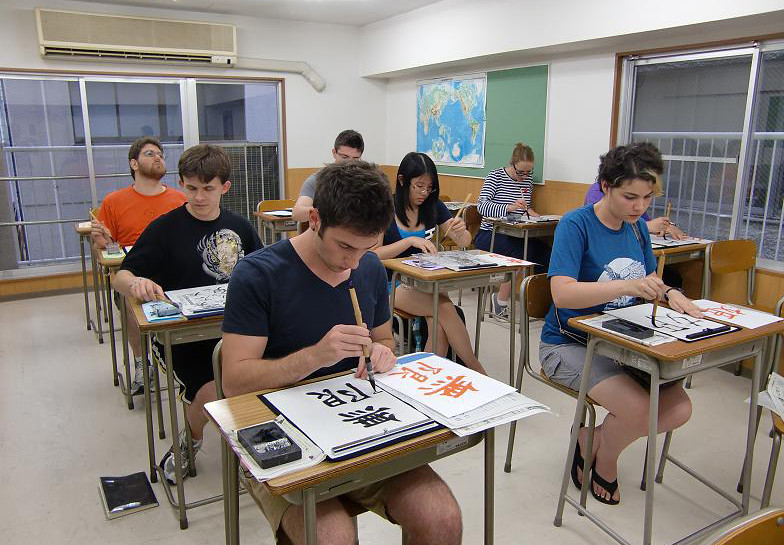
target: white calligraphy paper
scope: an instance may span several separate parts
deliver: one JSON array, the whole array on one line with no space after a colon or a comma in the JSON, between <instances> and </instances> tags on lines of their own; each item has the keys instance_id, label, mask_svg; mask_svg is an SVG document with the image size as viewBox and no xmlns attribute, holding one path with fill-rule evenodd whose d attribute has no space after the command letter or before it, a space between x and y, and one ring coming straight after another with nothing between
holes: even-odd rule
<instances>
[{"instance_id":1,"label":"white calligraphy paper","mask_svg":"<svg viewBox=\"0 0 784 545\"><path fill-rule=\"evenodd\" d=\"M330 459L338 459L401 439L437 427L437 423L401 400L382 390L374 393L368 381L347 375L264 394L263 398L277 409L288 420L296 426L327 454Z\"/></svg>"},{"instance_id":2,"label":"white calligraphy paper","mask_svg":"<svg viewBox=\"0 0 784 545\"><path fill-rule=\"evenodd\" d=\"M701 310L706 317L714 318L740 326L752 329L783 320L781 318L769 313L758 311L741 306L700 299L692 302Z\"/></svg>"},{"instance_id":3,"label":"white calligraphy paper","mask_svg":"<svg viewBox=\"0 0 784 545\"><path fill-rule=\"evenodd\" d=\"M655 321L656 325L654 326L651 319L653 307L650 303L603 311L605 313L654 330L656 332L662 333L689 342L703 339L739 329L731 325L725 328L723 324L702 318L696 318L662 306L657 309Z\"/></svg>"},{"instance_id":4,"label":"white calligraphy paper","mask_svg":"<svg viewBox=\"0 0 784 545\"><path fill-rule=\"evenodd\" d=\"M447 359L423 353L421 358L400 358L397 364L389 371L383 374L376 373L376 381L384 387L424 405L447 417L451 417L470 411L515 391L514 388Z\"/></svg>"}]
</instances>

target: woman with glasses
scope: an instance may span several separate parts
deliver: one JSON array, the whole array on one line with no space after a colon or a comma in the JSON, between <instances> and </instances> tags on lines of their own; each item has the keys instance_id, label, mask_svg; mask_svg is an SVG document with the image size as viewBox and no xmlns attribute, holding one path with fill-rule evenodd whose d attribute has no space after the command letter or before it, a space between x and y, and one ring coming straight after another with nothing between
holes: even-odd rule
<instances>
[{"instance_id":1,"label":"woman with glasses","mask_svg":"<svg viewBox=\"0 0 784 545\"><path fill-rule=\"evenodd\" d=\"M534 153L530 147L522 143L517 143L514 148L508 165L491 171L485 179L477 203L477 210L483 216L501 218L512 212L522 212L529 216L539 216L532 206L532 174L534 163ZM492 251L500 254L520 259L524 258L523 239L497 233ZM527 260L537 263L536 272L546 272L549 261L550 247L540 238L531 238L528 242ZM508 302L511 290L510 282L502 283L498 293L493 295L493 315L502 320L508 320ZM477 248L489 251L492 237L492 224L483 220L474 244Z\"/></svg>"},{"instance_id":2,"label":"woman with glasses","mask_svg":"<svg viewBox=\"0 0 784 545\"><path fill-rule=\"evenodd\" d=\"M604 197L596 203L576 209L565 215L556 228L549 274L553 302L542 329L539 354L543 372L552 380L575 390L579 390L586 351L587 336L566 324L570 318L634 304L637 298L667 302L672 309L696 317L702 316L699 309L677 289L669 287L658 277L648 229L642 217L659 185L663 166L660 151L647 142L615 147L601 158L598 177ZM602 424L596 428L592 449L591 494L600 502L612 505L619 503L617 462L621 452L636 439L648 435L649 375L624 366L606 356L594 355L587 394L609 412ZM690 419L692 403L678 380L661 386L659 393L658 432L662 433L676 429ZM586 428L579 431L571 472L573 483L579 488L586 482L582 474L584 448L588 434Z\"/></svg>"},{"instance_id":3,"label":"woman with glasses","mask_svg":"<svg viewBox=\"0 0 784 545\"><path fill-rule=\"evenodd\" d=\"M430 238L435 227L439 227L442 231L449 230L448 237L462 248L471 244L471 235L462 219L453 217L439 197L439 187L437 170L431 158L424 153L410 152L402 160L397 173L394 198L395 206L395 217L385 233L381 246L374 249L381 259L407 257L415 253L433 253L437 251ZM469 368L486 373L474 354L466 328L454 305L447 295L441 294L438 312L438 346L433 349L429 339L424 349L445 357L450 345L457 355ZM410 314L427 318L429 331L433 331L432 316L433 312L432 295L400 284L396 291L394 307Z\"/></svg>"}]
</instances>

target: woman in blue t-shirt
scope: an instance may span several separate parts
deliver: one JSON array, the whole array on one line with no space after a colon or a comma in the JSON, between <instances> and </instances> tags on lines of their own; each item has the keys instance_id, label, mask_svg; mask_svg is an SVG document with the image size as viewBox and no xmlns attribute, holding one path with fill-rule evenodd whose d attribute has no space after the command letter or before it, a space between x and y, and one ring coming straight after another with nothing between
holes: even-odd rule
<instances>
[{"instance_id":1,"label":"woman in blue t-shirt","mask_svg":"<svg viewBox=\"0 0 784 545\"><path fill-rule=\"evenodd\" d=\"M374 250L381 259L407 257L415 253L436 253L436 248L427 235L437 226L444 232L449 229L448 237L462 248L471 244L472 237L462 219L454 218L439 197L438 171L430 157L422 153L410 152L402 160L397 173L394 198L395 206L395 217L384 235L382 244ZM473 352L467 330L448 295L441 294L438 312L438 346L433 351L429 338L425 350L445 356L450 345L458 356L469 368L486 373ZM395 307L410 314L427 317L429 331L433 331L432 317L433 313L432 295L400 284L395 293Z\"/></svg>"},{"instance_id":2,"label":"woman in blue t-shirt","mask_svg":"<svg viewBox=\"0 0 784 545\"><path fill-rule=\"evenodd\" d=\"M586 350L586 336L566 325L569 318L633 304L636 298L665 301L675 310L699 317L700 310L677 289L666 286L657 275L648 229L642 217L658 187L663 166L660 152L651 144L639 143L614 148L601 158L598 179L604 195L597 203L576 209L564 216L556 229L548 275L554 303L545 320L540 341L540 360L543 370L551 379L575 390L579 389ZM622 451L637 438L647 435L649 397L644 378L610 358L595 355L587 394L609 411L603 423L597 427L593 445L594 464L591 479L591 493L600 503L618 504L617 461ZM659 433L672 430L684 424L691 416L691 401L677 380L660 389L658 425ZM582 450L587 439L587 429L579 432L572 468L572 480L579 489L582 483Z\"/></svg>"}]
</instances>

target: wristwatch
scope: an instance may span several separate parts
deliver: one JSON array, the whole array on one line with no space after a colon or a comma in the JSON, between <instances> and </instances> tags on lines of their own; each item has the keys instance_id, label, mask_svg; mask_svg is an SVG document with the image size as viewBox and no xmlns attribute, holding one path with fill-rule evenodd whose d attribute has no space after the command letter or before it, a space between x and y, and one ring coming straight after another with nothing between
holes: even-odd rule
<instances>
[{"instance_id":1,"label":"wristwatch","mask_svg":"<svg viewBox=\"0 0 784 545\"><path fill-rule=\"evenodd\" d=\"M663 296L666 302L669 302L669 298L668 294L669 292L674 290L679 292L683 294L683 290L679 288L673 287L669 287L663 294Z\"/></svg>"}]
</instances>

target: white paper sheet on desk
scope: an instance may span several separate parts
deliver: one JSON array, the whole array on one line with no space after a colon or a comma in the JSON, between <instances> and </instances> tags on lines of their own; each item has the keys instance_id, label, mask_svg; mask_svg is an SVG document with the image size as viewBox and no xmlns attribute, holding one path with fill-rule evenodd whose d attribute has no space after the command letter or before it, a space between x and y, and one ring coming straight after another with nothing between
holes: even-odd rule
<instances>
[{"instance_id":1,"label":"white paper sheet on desk","mask_svg":"<svg viewBox=\"0 0 784 545\"><path fill-rule=\"evenodd\" d=\"M287 209L283 210L276 210L263 212L266 214L278 217L291 217L293 213L291 209Z\"/></svg>"},{"instance_id":2,"label":"white paper sheet on desk","mask_svg":"<svg viewBox=\"0 0 784 545\"><path fill-rule=\"evenodd\" d=\"M536 265L536 263L499 254L495 253L485 253L481 255L484 259L492 261L502 266L532 266Z\"/></svg>"},{"instance_id":3,"label":"white paper sheet on desk","mask_svg":"<svg viewBox=\"0 0 784 545\"><path fill-rule=\"evenodd\" d=\"M709 318L714 318L743 327L752 329L764 326L781 320L783 319L772 314L751 309L741 306L722 303L703 299L693 301L696 306L702 310L704 315Z\"/></svg>"},{"instance_id":4,"label":"white paper sheet on desk","mask_svg":"<svg viewBox=\"0 0 784 545\"><path fill-rule=\"evenodd\" d=\"M422 404L444 416L451 417L476 409L507 394L515 391L513 387L441 357L423 353L421 358L417 357L413 359L402 357L390 371L382 374L376 374L376 381L387 390L401 394L407 398Z\"/></svg>"},{"instance_id":5,"label":"white paper sheet on desk","mask_svg":"<svg viewBox=\"0 0 784 545\"><path fill-rule=\"evenodd\" d=\"M714 329L725 325L714 321L702 318L696 318L665 307L658 307L656 315L656 327L652 325L651 317L653 306L650 302L644 304L604 311L605 313L621 318L663 334L688 342L710 338L716 334L710 334L702 336L698 339L688 339L689 335L702 333L707 329ZM722 334L739 328L730 326L731 330L717 333Z\"/></svg>"},{"instance_id":6,"label":"white paper sheet on desk","mask_svg":"<svg viewBox=\"0 0 784 545\"><path fill-rule=\"evenodd\" d=\"M674 342L676 339L668 335L665 335L654 331L653 336L643 339L636 338L603 328L602 323L608 320L616 319L614 316L607 314L600 315L580 320L578 321L590 326L595 327L609 333L627 340L647 346L654 346L670 342Z\"/></svg>"},{"instance_id":7,"label":"white paper sheet on desk","mask_svg":"<svg viewBox=\"0 0 784 545\"><path fill-rule=\"evenodd\" d=\"M695 244L707 244L713 242L712 240L695 237L687 237L682 240L676 240L672 238L667 238L657 235L651 234L650 237L652 246L657 247L674 247Z\"/></svg>"},{"instance_id":8,"label":"white paper sheet on desk","mask_svg":"<svg viewBox=\"0 0 784 545\"><path fill-rule=\"evenodd\" d=\"M424 429L433 428L437 426L431 419L404 402L385 391L374 393L368 381L354 378L349 375L334 378L268 393L263 396L270 403L288 420L302 431L331 458L337 458L393 442L395 439L419 433Z\"/></svg>"},{"instance_id":9,"label":"white paper sheet on desk","mask_svg":"<svg viewBox=\"0 0 784 545\"><path fill-rule=\"evenodd\" d=\"M80 229L86 229L91 227L91 222L89 221L85 221L87 222L79 222L76 226Z\"/></svg>"},{"instance_id":10,"label":"white paper sheet on desk","mask_svg":"<svg viewBox=\"0 0 784 545\"><path fill-rule=\"evenodd\" d=\"M433 254L415 254L408 260L403 262L421 268L430 269L445 268L456 271L470 270L495 267L500 265L497 259L488 257L484 254L472 251L464 250L455 250L451 251L444 251Z\"/></svg>"}]
</instances>

